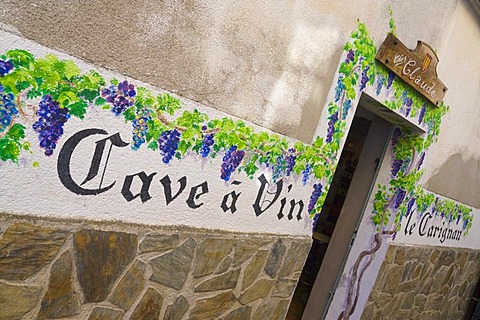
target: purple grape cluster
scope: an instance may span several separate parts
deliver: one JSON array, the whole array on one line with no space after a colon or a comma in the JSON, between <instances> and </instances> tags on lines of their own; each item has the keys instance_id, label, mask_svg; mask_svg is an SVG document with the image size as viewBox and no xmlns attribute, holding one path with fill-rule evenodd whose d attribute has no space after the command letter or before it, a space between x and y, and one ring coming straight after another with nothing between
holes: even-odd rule
<instances>
[{"instance_id":1,"label":"purple grape cluster","mask_svg":"<svg viewBox=\"0 0 480 320\"><path fill-rule=\"evenodd\" d=\"M330 116L328 124L327 133L327 137L326 142L328 143L332 142L332 139L335 132L335 125L338 120L338 111L336 112Z\"/></svg>"},{"instance_id":2,"label":"purple grape cluster","mask_svg":"<svg viewBox=\"0 0 480 320\"><path fill-rule=\"evenodd\" d=\"M363 70L361 76L360 85L359 90L362 91L364 90L368 81L369 81L368 72L370 68L371 67L367 65Z\"/></svg>"},{"instance_id":3,"label":"purple grape cluster","mask_svg":"<svg viewBox=\"0 0 480 320\"><path fill-rule=\"evenodd\" d=\"M349 110L351 109L352 105L350 98L343 103L342 116L342 120L345 120L347 118Z\"/></svg>"},{"instance_id":4,"label":"purple grape cluster","mask_svg":"<svg viewBox=\"0 0 480 320\"><path fill-rule=\"evenodd\" d=\"M387 88L388 89L390 89L392 86L393 82L395 78L395 74L391 71L388 71Z\"/></svg>"},{"instance_id":5,"label":"purple grape cluster","mask_svg":"<svg viewBox=\"0 0 480 320\"><path fill-rule=\"evenodd\" d=\"M391 172L391 176L392 178L396 177L397 173L399 172L401 167L403 163L403 160L398 159L394 159L392 166Z\"/></svg>"},{"instance_id":6,"label":"purple grape cluster","mask_svg":"<svg viewBox=\"0 0 480 320\"><path fill-rule=\"evenodd\" d=\"M437 210L437 206L439 199L439 197L436 197L435 200L434 204L432 208L432 212L430 213L435 214Z\"/></svg>"},{"instance_id":7,"label":"purple grape cluster","mask_svg":"<svg viewBox=\"0 0 480 320\"><path fill-rule=\"evenodd\" d=\"M378 76L376 84L376 95L378 96L380 93L383 87L385 80L386 79L382 76Z\"/></svg>"},{"instance_id":8,"label":"purple grape cluster","mask_svg":"<svg viewBox=\"0 0 480 320\"><path fill-rule=\"evenodd\" d=\"M264 166L267 168L269 168L270 164L271 156L271 154L269 150L267 153L266 151L265 157L262 163L266 165Z\"/></svg>"},{"instance_id":9,"label":"purple grape cluster","mask_svg":"<svg viewBox=\"0 0 480 320\"><path fill-rule=\"evenodd\" d=\"M208 133L206 132L207 128L208 127L204 126L202 128L203 134L202 132L203 139L202 146L200 150L200 153L203 158L207 158L211 151L211 147L213 146L214 142L214 133Z\"/></svg>"},{"instance_id":10,"label":"purple grape cluster","mask_svg":"<svg viewBox=\"0 0 480 320\"><path fill-rule=\"evenodd\" d=\"M406 191L402 189L398 188L397 189L395 194L394 203L394 208L396 209L400 208L399 207L402 203L405 198L406 194Z\"/></svg>"},{"instance_id":11,"label":"purple grape cluster","mask_svg":"<svg viewBox=\"0 0 480 320\"><path fill-rule=\"evenodd\" d=\"M344 76L340 75L337 80L337 84L335 90L335 102L338 102L340 99L342 94L345 89L345 85L343 81L343 77Z\"/></svg>"},{"instance_id":12,"label":"purple grape cluster","mask_svg":"<svg viewBox=\"0 0 480 320\"><path fill-rule=\"evenodd\" d=\"M162 133L158 141L159 149L160 153L163 157L162 160L165 164L169 163L175 154L178 148L178 142L179 144L181 133L176 129L168 130Z\"/></svg>"},{"instance_id":13,"label":"purple grape cluster","mask_svg":"<svg viewBox=\"0 0 480 320\"><path fill-rule=\"evenodd\" d=\"M146 142L145 136L148 132L148 128L147 121L151 120L152 118L149 111L145 109L141 109L136 112L135 118L132 123L132 137L133 141L131 146L134 151L138 150L142 144Z\"/></svg>"},{"instance_id":14,"label":"purple grape cluster","mask_svg":"<svg viewBox=\"0 0 480 320\"><path fill-rule=\"evenodd\" d=\"M411 158L408 158L404 160L402 165L400 169L402 172L406 172L409 167L411 163Z\"/></svg>"},{"instance_id":15,"label":"purple grape cluster","mask_svg":"<svg viewBox=\"0 0 480 320\"><path fill-rule=\"evenodd\" d=\"M311 169L310 164L307 164L305 169L302 173L302 181L303 185L307 185L306 184L308 181L309 177L311 173Z\"/></svg>"},{"instance_id":16,"label":"purple grape cluster","mask_svg":"<svg viewBox=\"0 0 480 320\"><path fill-rule=\"evenodd\" d=\"M315 207L316 204L322 192L322 189L323 187L321 183L315 183L313 187L313 191L310 197L309 202L308 208L308 212L311 213Z\"/></svg>"},{"instance_id":17,"label":"purple grape cluster","mask_svg":"<svg viewBox=\"0 0 480 320\"><path fill-rule=\"evenodd\" d=\"M290 175L292 172L296 162L296 151L293 147L288 150L289 154L285 157L286 169L286 176L290 176Z\"/></svg>"},{"instance_id":18,"label":"purple grape cluster","mask_svg":"<svg viewBox=\"0 0 480 320\"><path fill-rule=\"evenodd\" d=\"M313 233L315 231L319 220L320 214L321 213L316 213L313 218L313 222L312 229Z\"/></svg>"},{"instance_id":19,"label":"purple grape cluster","mask_svg":"<svg viewBox=\"0 0 480 320\"><path fill-rule=\"evenodd\" d=\"M221 179L227 181L229 180L231 175L237 168L239 166L245 155L245 151L243 150L237 150L237 146L231 146L226 152L223 158L223 162L221 166Z\"/></svg>"},{"instance_id":20,"label":"purple grape cluster","mask_svg":"<svg viewBox=\"0 0 480 320\"><path fill-rule=\"evenodd\" d=\"M407 97L404 102L405 108L406 106L405 112L405 116L408 117L410 113L413 102L413 100L409 97Z\"/></svg>"},{"instance_id":21,"label":"purple grape cluster","mask_svg":"<svg viewBox=\"0 0 480 320\"><path fill-rule=\"evenodd\" d=\"M60 107L58 102L54 100L50 95L44 95L39 104L39 110L36 112L39 118L32 126L33 130L38 133L39 143L40 147L45 149L44 154L48 156L52 155L54 150L56 147L56 143L63 134L63 127L64 125L70 117L67 109Z\"/></svg>"},{"instance_id":22,"label":"purple grape cluster","mask_svg":"<svg viewBox=\"0 0 480 320\"><path fill-rule=\"evenodd\" d=\"M397 144L399 140L402 135L402 132L400 128L396 126L393 132L391 141L392 143L392 147L395 147Z\"/></svg>"},{"instance_id":23,"label":"purple grape cluster","mask_svg":"<svg viewBox=\"0 0 480 320\"><path fill-rule=\"evenodd\" d=\"M423 121L426 111L426 103L424 103L421 109L419 116L418 122L420 125Z\"/></svg>"},{"instance_id":24,"label":"purple grape cluster","mask_svg":"<svg viewBox=\"0 0 480 320\"><path fill-rule=\"evenodd\" d=\"M4 93L4 87L0 84L0 132L5 131L7 127L11 124L13 118L15 118L18 114L18 110L15 104L14 97L13 93Z\"/></svg>"},{"instance_id":25,"label":"purple grape cluster","mask_svg":"<svg viewBox=\"0 0 480 320\"><path fill-rule=\"evenodd\" d=\"M415 204L416 198L414 197L412 197L409 201L407 205L407 208L405 216L408 217L410 214L414 204Z\"/></svg>"},{"instance_id":26,"label":"purple grape cluster","mask_svg":"<svg viewBox=\"0 0 480 320\"><path fill-rule=\"evenodd\" d=\"M285 160L283 156L277 156L275 164L272 169L273 170L272 175L272 179L275 184L278 181L282 174L285 170Z\"/></svg>"},{"instance_id":27,"label":"purple grape cluster","mask_svg":"<svg viewBox=\"0 0 480 320\"><path fill-rule=\"evenodd\" d=\"M9 60L1 60L0 58L0 77L4 77L6 75L11 71L13 70L13 63Z\"/></svg>"},{"instance_id":28,"label":"purple grape cluster","mask_svg":"<svg viewBox=\"0 0 480 320\"><path fill-rule=\"evenodd\" d=\"M345 62L348 63L351 61L353 62L354 61L355 53L353 49L350 49L347 54Z\"/></svg>"},{"instance_id":29,"label":"purple grape cluster","mask_svg":"<svg viewBox=\"0 0 480 320\"><path fill-rule=\"evenodd\" d=\"M425 152L422 152L419 159L417 166L417 170L421 170L420 169L424 161L425 156Z\"/></svg>"},{"instance_id":30,"label":"purple grape cluster","mask_svg":"<svg viewBox=\"0 0 480 320\"><path fill-rule=\"evenodd\" d=\"M117 116L123 113L125 110L133 105L135 101L134 98L136 94L135 88L133 84L129 84L127 80L124 81L117 84L117 86L113 85L106 87L101 90L101 95L108 103L112 104L112 112Z\"/></svg>"}]
</instances>

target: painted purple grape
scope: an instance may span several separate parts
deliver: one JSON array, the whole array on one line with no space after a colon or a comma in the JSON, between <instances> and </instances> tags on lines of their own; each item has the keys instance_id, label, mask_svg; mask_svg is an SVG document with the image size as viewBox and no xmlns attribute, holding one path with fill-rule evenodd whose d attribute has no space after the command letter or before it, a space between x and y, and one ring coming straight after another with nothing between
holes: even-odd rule
<instances>
[{"instance_id":1,"label":"painted purple grape","mask_svg":"<svg viewBox=\"0 0 480 320\"><path fill-rule=\"evenodd\" d=\"M214 144L214 134L212 133L209 134L205 133L203 135L203 139L202 146L200 150L200 153L203 158L206 158L210 154L212 145Z\"/></svg>"},{"instance_id":2,"label":"painted purple grape","mask_svg":"<svg viewBox=\"0 0 480 320\"><path fill-rule=\"evenodd\" d=\"M119 92L125 96L126 97L134 97L136 94L135 88L133 84L129 84L127 80L124 81L119 83L117 87Z\"/></svg>"},{"instance_id":3,"label":"painted purple grape","mask_svg":"<svg viewBox=\"0 0 480 320\"><path fill-rule=\"evenodd\" d=\"M310 197L309 202L308 208L308 212L311 213L315 207L316 204L322 192L322 189L323 187L321 183L315 183L313 187L313 191Z\"/></svg>"},{"instance_id":4,"label":"painted purple grape","mask_svg":"<svg viewBox=\"0 0 480 320\"><path fill-rule=\"evenodd\" d=\"M388 89L390 89L392 85L395 78L395 74L391 71L388 71L387 88Z\"/></svg>"},{"instance_id":5,"label":"painted purple grape","mask_svg":"<svg viewBox=\"0 0 480 320\"><path fill-rule=\"evenodd\" d=\"M348 99L343 103L342 116L342 120L345 120L348 115L349 110L351 109L352 103L350 99Z\"/></svg>"},{"instance_id":6,"label":"painted purple grape","mask_svg":"<svg viewBox=\"0 0 480 320\"><path fill-rule=\"evenodd\" d=\"M162 160L165 164L169 163L175 154L178 148L178 142L179 144L181 133L176 129L168 130L162 133L158 141L159 149L160 153L163 157Z\"/></svg>"},{"instance_id":7,"label":"painted purple grape","mask_svg":"<svg viewBox=\"0 0 480 320\"><path fill-rule=\"evenodd\" d=\"M421 109L419 116L418 122L420 125L423 121L426 111L426 103L424 103Z\"/></svg>"},{"instance_id":8,"label":"painted purple grape","mask_svg":"<svg viewBox=\"0 0 480 320\"><path fill-rule=\"evenodd\" d=\"M126 80L117 84L117 86L111 85L108 87L104 87L101 91L101 95L106 101L108 103L112 104L112 112L117 116L123 113L125 110L133 105L135 101L134 98L136 94L135 88L133 84L129 84Z\"/></svg>"},{"instance_id":9,"label":"painted purple grape","mask_svg":"<svg viewBox=\"0 0 480 320\"><path fill-rule=\"evenodd\" d=\"M350 60L351 61L353 62L354 61L355 53L353 49L350 49L347 54L346 60L347 64Z\"/></svg>"},{"instance_id":10,"label":"painted purple grape","mask_svg":"<svg viewBox=\"0 0 480 320\"><path fill-rule=\"evenodd\" d=\"M377 80L376 93L377 97L379 95L383 87L385 80L386 79L382 76L378 76Z\"/></svg>"},{"instance_id":11,"label":"painted purple grape","mask_svg":"<svg viewBox=\"0 0 480 320\"><path fill-rule=\"evenodd\" d=\"M410 214L414 204L415 204L416 198L414 197L412 197L409 201L408 203L406 212L405 216L408 217Z\"/></svg>"},{"instance_id":12,"label":"painted purple grape","mask_svg":"<svg viewBox=\"0 0 480 320\"><path fill-rule=\"evenodd\" d=\"M368 81L369 81L368 72L370 68L371 67L367 65L363 70L361 76L360 85L359 90L362 91L364 90Z\"/></svg>"},{"instance_id":13,"label":"painted purple grape","mask_svg":"<svg viewBox=\"0 0 480 320\"><path fill-rule=\"evenodd\" d=\"M132 123L132 139L133 139L131 148L134 150L138 150L142 144L146 142L145 136L148 132L148 127L147 122L152 119L150 114L148 110L142 109L136 112L135 118Z\"/></svg>"},{"instance_id":14,"label":"painted purple grape","mask_svg":"<svg viewBox=\"0 0 480 320\"><path fill-rule=\"evenodd\" d=\"M13 94L4 92L4 87L0 84L0 132L4 131L9 127L12 122L13 118L18 117L18 110L15 103L15 98Z\"/></svg>"},{"instance_id":15,"label":"painted purple grape","mask_svg":"<svg viewBox=\"0 0 480 320\"><path fill-rule=\"evenodd\" d=\"M245 155L245 151L241 150L237 150L237 146L231 146L226 152L223 158L223 162L221 166L221 179L227 181L229 180L231 175L237 168L239 166Z\"/></svg>"},{"instance_id":16,"label":"painted purple grape","mask_svg":"<svg viewBox=\"0 0 480 320\"><path fill-rule=\"evenodd\" d=\"M398 127L396 127L393 132L391 141L392 145L392 147L395 147L397 144L399 140L402 135L402 132L400 128Z\"/></svg>"},{"instance_id":17,"label":"painted purple grape","mask_svg":"<svg viewBox=\"0 0 480 320\"><path fill-rule=\"evenodd\" d=\"M405 173L408 169L411 163L411 158L408 158L404 160L402 165L400 169L401 171Z\"/></svg>"},{"instance_id":18,"label":"painted purple grape","mask_svg":"<svg viewBox=\"0 0 480 320\"><path fill-rule=\"evenodd\" d=\"M51 95L46 95L42 97L37 114L39 118L32 126L33 130L38 133L39 143L41 148L45 149L44 154L48 156L52 155L58 141L63 134L63 127L64 125L70 117L67 109L60 107L58 102L52 99Z\"/></svg>"},{"instance_id":19,"label":"painted purple grape","mask_svg":"<svg viewBox=\"0 0 480 320\"><path fill-rule=\"evenodd\" d=\"M276 161L272 169L273 170L272 175L272 179L275 184L277 182L284 171L285 163L283 156L278 156L276 159Z\"/></svg>"},{"instance_id":20,"label":"painted purple grape","mask_svg":"<svg viewBox=\"0 0 480 320\"><path fill-rule=\"evenodd\" d=\"M403 160L399 159L394 159L392 166L391 172L391 176L392 178L396 177L396 176L400 169L403 163Z\"/></svg>"},{"instance_id":21,"label":"painted purple grape","mask_svg":"<svg viewBox=\"0 0 480 320\"><path fill-rule=\"evenodd\" d=\"M407 116L408 117L410 113L413 102L413 101L409 96L405 101L405 116Z\"/></svg>"},{"instance_id":22,"label":"painted purple grape","mask_svg":"<svg viewBox=\"0 0 480 320\"><path fill-rule=\"evenodd\" d=\"M417 165L417 170L421 170L420 169L424 161L425 156L425 152L422 152L420 156L419 161Z\"/></svg>"},{"instance_id":23,"label":"painted purple grape","mask_svg":"<svg viewBox=\"0 0 480 320\"><path fill-rule=\"evenodd\" d=\"M321 213L316 213L313 218L312 231L315 231L319 220L320 214Z\"/></svg>"},{"instance_id":24,"label":"painted purple grape","mask_svg":"<svg viewBox=\"0 0 480 320\"><path fill-rule=\"evenodd\" d=\"M9 60L1 60L0 58L0 77L4 77L6 75L11 71L13 70L13 65L11 61Z\"/></svg>"},{"instance_id":25,"label":"painted purple grape","mask_svg":"<svg viewBox=\"0 0 480 320\"><path fill-rule=\"evenodd\" d=\"M396 194L395 193L394 204L394 208L396 209L400 208L399 207L402 203L406 195L406 191L398 188Z\"/></svg>"},{"instance_id":26,"label":"painted purple grape","mask_svg":"<svg viewBox=\"0 0 480 320\"><path fill-rule=\"evenodd\" d=\"M286 176L290 176L292 172L296 162L296 154L295 156L296 150L292 148L288 150L289 152L289 154L285 157L286 169Z\"/></svg>"},{"instance_id":27,"label":"painted purple grape","mask_svg":"<svg viewBox=\"0 0 480 320\"><path fill-rule=\"evenodd\" d=\"M337 102L340 100L341 96L343 93L345 89L345 85L343 81L343 77L344 76L340 75L337 81L337 84L335 90L335 102Z\"/></svg>"},{"instance_id":28,"label":"painted purple grape","mask_svg":"<svg viewBox=\"0 0 480 320\"><path fill-rule=\"evenodd\" d=\"M436 197L435 200L434 204L432 208L432 212L430 213L434 214L435 214L435 213L437 210L437 206L439 199L439 197Z\"/></svg>"},{"instance_id":29,"label":"painted purple grape","mask_svg":"<svg viewBox=\"0 0 480 320\"><path fill-rule=\"evenodd\" d=\"M311 171L311 169L310 164L307 164L305 169L302 173L302 181L303 185L307 185L306 184L308 181Z\"/></svg>"},{"instance_id":30,"label":"painted purple grape","mask_svg":"<svg viewBox=\"0 0 480 320\"><path fill-rule=\"evenodd\" d=\"M330 116L328 124L327 133L327 137L326 142L328 143L332 142L333 136L335 132L335 125L338 120L338 111L336 112Z\"/></svg>"}]
</instances>

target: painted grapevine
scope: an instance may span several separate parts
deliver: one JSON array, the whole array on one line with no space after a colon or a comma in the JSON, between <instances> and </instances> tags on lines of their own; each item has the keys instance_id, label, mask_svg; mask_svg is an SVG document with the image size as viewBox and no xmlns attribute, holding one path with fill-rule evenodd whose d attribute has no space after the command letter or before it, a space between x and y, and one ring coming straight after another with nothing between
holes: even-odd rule
<instances>
[{"instance_id":1,"label":"painted grapevine","mask_svg":"<svg viewBox=\"0 0 480 320\"><path fill-rule=\"evenodd\" d=\"M26 50L9 50L0 57L0 160L18 162L21 152L28 152L34 142L25 140L25 130L33 130L39 139L34 143L42 148L46 156L52 156L63 134L65 124L73 117L83 119L90 108L101 108L115 117L123 117L132 127L131 148L136 151L149 149L158 154L165 165L193 153L205 158L222 158L219 175L222 180L229 181L234 173L244 172L249 178L262 168L271 169L273 182L296 174L306 185L310 180L312 190L308 207L310 215L316 222L330 184L352 110L362 92L371 86L378 97L383 91L387 97L383 104L426 129L426 135L412 134L407 128L395 128L390 142L395 155L391 170L392 178L388 186L378 186L371 220L381 231L391 216L395 216L395 227L399 227L402 218L414 212L421 214L433 205L439 217L462 224L467 232L472 223L471 208L444 199L440 200L420 187L418 182L423 172L421 168L428 149L437 138L442 117L449 109L443 104L438 108L431 107L421 96L414 93L400 80L375 61L376 48L363 23L359 23L358 29L351 34L351 40L344 46L344 59L340 62L333 100L328 103L328 117L325 138L318 136L312 144L290 143L281 136L254 129L242 121L228 118L212 119L197 110L181 112L181 101L167 93L155 95L152 91L129 82L112 79L108 82L96 71L81 72L73 61L59 59L52 54L38 59ZM395 25L392 18L390 24L391 32L395 32Z\"/></svg>"},{"instance_id":2,"label":"painted grapevine","mask_svg":"<svg viewBox=\"0 0 480 320\"><path fill-rule=\"evenodd\" d=\"M377 229L370 248L360 252L350 270L345 306L338 319L349 319L356 309L359 296L362 277L373 260L374 255L380 248L385 236L395 236L400 227L402 219L414 214L419 218L428 210L438 219L444 219L448 223L462 224L465 236L473 223L472 208L448 199L444 199L424 190L419 183L423 171L422 166L429 148L437 139L442 118L448 111L448 107L442 103L438 108L432 106L422 97L409 88L402 80L397 80L394 74L375 61L376 50L373 41L363 23L359 23L358 29L351 34L351 39L344 47L345 59L340 63L334 101L329 104L329 119L327 131L327 143L339 144L342 137L351 100L355 100L358 94L370 86L378 97L383 92L387 98L382 104L413 122L424 128L426 133L422 135L413 133L407 128L395 127L392 133L390 143L394 155L391 167L391 179L388 185L378 185L374 196L371 220ZM395 33L396 28L393 18L390 18L390 32ZM393 226L386 227L393 216Z\"/></svg>"},{"instance_id":3,"label":"painted grapevine","mask_svg":"<svg viewBox=\"0 0 480 320\"><path fill-rule=\"evenodd\" d=\"M148 149L157 153L163 163L168 164L189 155L196 154L203 158L222 158L219 177L228 183L234 173L244 172L251 179L258 170L267 168L271 170L273 182L295 175L305 184L311 182L312 194L309 203L309 212L311 216L319 212L325 195L322 191L322 186L327 183L334 170L332 163L337 151L318 137L312 145L288 142L284 137L262 131L257 131L242 121L228 118L212 119L197 110L181 112L181 101L167 93L156 94L144 87L138 87L129 81L112 79L108 82L97 72L92 70L84 73L70 60L60 60L51 53L40 59L29 52L17 49L8 51L0 56L0 93L1 97L0 158L4 161L18 162L22 152L29 152L34 144L42 149L46 156L51 156L55 153L57 145L62 138L65 124L73 117L81 119L93 108L103 109L114 117L122 117L132 127L131 148L135 151ZM25 130L33 130L37 135L38 141L25 141Z\"/></svg>"}]
</instances>

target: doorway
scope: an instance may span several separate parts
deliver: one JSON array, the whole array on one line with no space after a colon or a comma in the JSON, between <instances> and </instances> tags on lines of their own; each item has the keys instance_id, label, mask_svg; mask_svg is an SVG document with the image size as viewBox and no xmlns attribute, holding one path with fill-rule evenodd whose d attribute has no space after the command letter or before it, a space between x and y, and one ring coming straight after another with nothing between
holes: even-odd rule
<instances>
[{"instance_id":1,"label":"doorway","mask_svg":"<svg viewBox=\"0 0 480 320\"><path fill-rule=\"evenodd\" d=\"M375 114L360 105L357 109L342 152L316 227L313 233L313 243L294 293L286 319L290 320L307 319L323 319L336 285L337 279L342 273L344 263L355 238L356 232L373 184L390 136L392 124Z\"/></svg>"}]
</instances>

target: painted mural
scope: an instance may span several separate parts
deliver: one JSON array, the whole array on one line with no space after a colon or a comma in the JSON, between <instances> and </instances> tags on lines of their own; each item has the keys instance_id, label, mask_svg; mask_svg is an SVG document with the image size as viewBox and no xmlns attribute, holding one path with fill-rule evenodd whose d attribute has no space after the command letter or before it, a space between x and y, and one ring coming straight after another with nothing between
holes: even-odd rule
<instances>
[{"instance_id":1,"label":"painted mural","mask_svg":"<svg viewBox=\"0 0 480 320\"><path fill-rule=\"evenodd\" d=\"M237 210L240 193L230 189L244 183L242 178L255 182L256 190L251 195L253 212L258 217L275 203L278 209L268 219L301 221L308 216L315 227L361 94L365 92L372 94L388 108L425 130L425 134L419 134L406 127L394 127L389 147L393 155L388 183L378 185L374 191L373 209L369 216L375 229L370 247L361 252L350 269L345 307L338 319L349 319L356 309L362 278L386 237L396 238L398 233L403 239L413 234L433 239L442 245L455 242L467 236L473 222L473 209L427 191L419 184L428 150L438 137L442 117L448 112L448 105L435 107L375 60L376 48L364 24L360 22L344 48L344 52L321 126L324 131L310 145L290 140L228 116L216 117L195 108L186 108L184 100L165 92L158 93L132 80L106 77L96 70L83 70L72 60L59 58L53 54L38 55L21 48L9 49L0 55L0 158L4 163L0 168L0 172L13 163L20 167L27 157L29 169L42 170L41 160L31 158L40 149L44 157L57 159L57 174L63 186L70 192L80 196L98 195L108 191L114 184L102 185L112 148L128 148L135 153L148 153L155 156L157 168L159 164L170 170L184 161L189 163L209 161L207 166L215 166L216 178L225 187L216 206L233 215ZM188 208L195 209L202 205L200 198L212 189L207 180L187 187L187 177L167 174L160 179L167 206L186 189ZM149 189L159 171L151 172L141 171L124 177L121 193L127 203L136 199L145 204L153 197ZM74 118L77 123L88 122L89 116L97 115L122 121L129 131L129 137L87 125L74 132L65 129ZM72 159L79 143L92 136L97 137L92 143L93 156L85 161L88 169L80 180L72 174ZM299 185L306 197L301 199L286 197L293 185ZM84 187L94 178L100 180L99 186L93 189ZM390 32L395 33L395 22L390 19ZM134 183L139 183L138 191L133 191Z\"/></svg>"},{"instance_id":2,"label":"painted mural","mask_svg":"<svg viewBox=\"0 0 480 320\"><path fill-rule=\"evenodd\" d=\"M373 95L385 106L424 129L426 134L419 134L406 127L395 127L392 133L389 147L393 155L389 184L379 184L374 194L371 221L375 227L376 232L372 237L371 246L360 252L347 273L348 280L343 311L339 314L338 319L349 319L355 312L361 290L362 278L373 260L375 254L381 247L386 236L394 240L399 232L404 242L419 243L419 237L431 238L427 243L434 245L447 245L456 246L461 239L467 235L473 220L473 208L426 191L419 183L423 171L422 167L428 150L438 137L442 118L450 108L443 103L438 107L434 106L393 73L374 60L377 51L364 23L359 22L359 28L351 34L351 39L344 47L344 58L339 67L334 101L329 103L328 127L327 137L337 134L343 137L349 111L352 105L358 103L358 94L364 90ZM395 24L390 11L390 33L395 34ZM415 232L416 241L404 241Z\"/></svg>"},{"instance_id":3,"label":"painted mural","mask_svg":"<svg viewBox=\"0 0 480 320\"><path fill-rule=\"evenodd\" d=\"M118 79L111 75L106 77L96 70L80 69L76 62L48 52L42 55L23 49L15 48L4 51L0 58L0 93L1 97L0 158L4 163L0 170L10 170L10 164L25 165L41 172L53 162L41 166L40 157L56 159L57 176L64 188L79 196L103 195L110 192L116 181L106 182L110 165L119 158L118 149L129 149L128 154L149 154L149 163L155 162L155 171L149 164L139 172L125 174L120 192L125 201L152 201L154 185L162 188L167 207L181 195L186 197L186 209L197 209L207 201L215 203L216 211L232 213L245 212L254 217L265 216L266 211L277 220L297 221L298 230L311 230L311 219L320 212L326 193L325 187L329 182L334 170L338 144L326 143L320 136L310 145L289 139L228 116L220 116L207 108L201 111L185 100L175 97L167 92L157 92L132 80ZM189 171L188 162L199 164L196 171L208 168L207 179L192 184L189 176L181 174ZM78 160L78 151L88 140L94 155ZM213 188L217 194L215 199L201 201ZM73 171L81 171L83 165L89 169L80 176ZM114 123L121 124L123 132L117 132ZM100 180L98 186L92 187L93 180ZM155 179L165 172L159 184ZM95 119L104 124L89 124ZM264 230L277 231L265 225ZM246 205L245 198L254 199ZM142 185L136 192L137 182ZM162 223L158 216L155 223ZM127 137L125 127L129 132Z\"/></svg>"}]
</instances>

